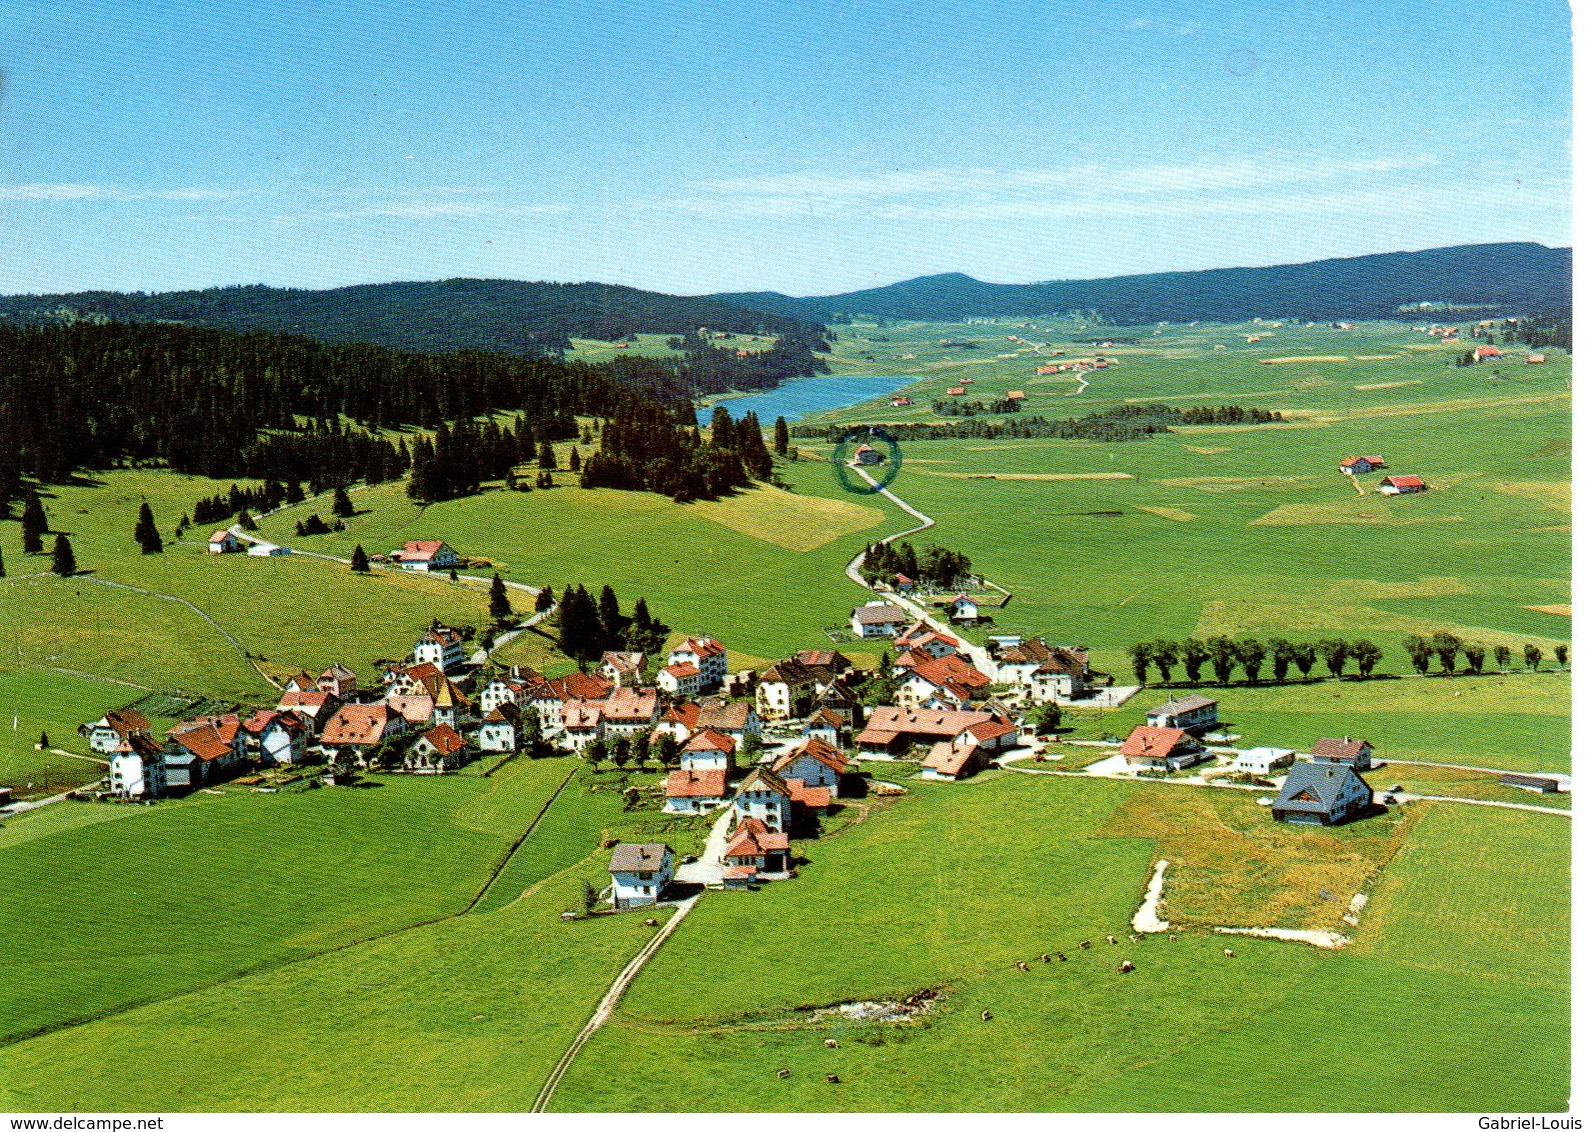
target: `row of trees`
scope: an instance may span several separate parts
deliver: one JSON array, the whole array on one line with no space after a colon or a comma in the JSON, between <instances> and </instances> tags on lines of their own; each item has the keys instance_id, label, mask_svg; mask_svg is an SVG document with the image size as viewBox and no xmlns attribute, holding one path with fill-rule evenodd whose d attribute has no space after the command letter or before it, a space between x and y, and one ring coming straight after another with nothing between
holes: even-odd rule
<instances>
[{"instance_id":1,"label":"row of trees","mask_svg":"<svg viewBox=\"0 0 1592 1132\"><path fill-rule=\"evenodd\" d=\"M1040 415L1011 420L965 419L947 423L915 421L891 425L891 434L896 440L933 439L1057 438L1105 441L1126 441L1163 433L1178 425L1260 423L1281 421L1281 412L1235 406L1178 408L1156 404L1117 406L1075 418L1052 421ZM796 425L792 435L837 443L849 432L849 426L839 425L820 427Z\"/></svg>"},{"instance_id":2,"label":"row of trees","mask_svg":"<svg viewBox=\"0 0 1592 1132\"><path fill-rule=\"evenodd\" d=\"M1308 679L1319 661L1332 677L1341 679L1351 664L1361 678L1369 678L1385 655L1377 645L1366 639L1351 640L1335 637L1305 643L1276 637L1264 642L1252 637L1233 638L1221 634L1207 639L1191 637L1180 642L1161 638L1136 643L1127 650L1137 682L1145 685L1152 665L1156 670L1163 685L1172 683L1174 670L1181 666L1186 683L1198 684L1208 662L1217 682L1226 687L1240 670L1249 684L1257 684L1268 665L1273 680L1280 683L1288 678L1290 670L1296 670L1301 678Z\"/></svg>"},{"instance_id":3,"label":"row of trees","mask_svg":"<svg viewBox=\"0 0 1592 1132\"><path fill-rule=\"evenodd\" d=\"M559 648L568 656L584 664L598 660L605 651L622 649L652 655L660 650L668 634L668 626L652 617L644 598L638 598L629 618L623 615L612 587L605 584L595 600L583 585L565 588L559 601L556 616Z\"/></svg>"},{"instance_id":4,"label":"row of trees","mask_svg":"<svg viewBox=\"0 0 1592 1132\"><path fill-rule=\"evenodd\" d=\"M1488 653L1487 647L1479 642L1465 641L1448 631L1440 631L1429 637L1417 634L1408 636L1403 643L1414 668L1423 675L1429 674L1434 660L1444 676L1455 675L1460 656L1464 658L1468 674L1479 674L1483 671ZM1513 651L1508 644L1496 644L1491 651L1498 671L1508 671L1512 665ZM1522 661L1529 670L1537 671L1544 658L1541 648L1528 642L1521 650ZM1556 661L1562 668L1568 664L1569 650L1567 645L1559 644L1553 650Z\"/></svg>"}]
</instances>

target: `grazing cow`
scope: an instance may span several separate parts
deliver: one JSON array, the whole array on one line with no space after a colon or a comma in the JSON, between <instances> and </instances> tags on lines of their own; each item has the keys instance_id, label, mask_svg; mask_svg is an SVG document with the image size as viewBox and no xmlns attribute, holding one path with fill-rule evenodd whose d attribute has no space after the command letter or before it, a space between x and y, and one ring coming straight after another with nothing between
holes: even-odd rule
<instances>
[{"instance_id":1,"label":"grazing cow","mask_svg":"<svg viewBox=\"0 0 1592 1132\"><path fill-rule=\"evenodd\" d=\"M782 1079L788 1077L791 1072L789 1068L780 1068L777 1072L777 1077Z\"/></svg>"},{"instance_id":2,"label":"grazing cow","mask_svg":"<svg viewBox=\"0 0 1592 1132\"><path fill-rule=\"evenodd\" d=\"M1029 965L1024 961L1018 960L1015 965L1018 970L1025 972L1029 970Z\"/></svg>"},{"instance_id":3,"label":"grazing cow","mask_svg":"<svg viewBox=\"0 0 1592 1132\"><path fill-rule=\"evenodd\" d=\"M1089 940L1085 940L1080 942L1080 949L1086 949L1090 948L1091 944Z\"/></svg>"},{"instance_id":4,"label":"grazing cow","mask_svg":"<svg viewBox=\"0 0 1592 1132\"><path fill-rule=\"evenodd\" d=\"M1174 942L1176 941L1178 937L1175 933L1169 933L1169 939Z\"/></svg>"},{"instance_id":5,"label":"grazing cow","mask_svg":"<svg viewBox=\"0 0 1592 1132\"><path fill-rule=\"evenodd\" d=\"M1145 937L1143 933L1136 933L1130 937L1133 942L1141 942Z\"/></svg>"},{"instance_id":6,"label":"grazing cow","mask_svg":"<svg viewBox=\"0 0 1592 1132\"><path fill-rule=\"evenodd\" d=\"M838 1074L830 1073L825 1076L828 1083L835 1084L841 1083Z\"/></svg>"},{"instance_id":7,"label":"grazing cow","mask_svg":"<svg viewBox=\"0 0 1592 1132\"><path fill-rule=\"evenodd\" d=\"M1067 958L1064 953L1058 952L1057 957L1058 961L1062 962L1066 962Z\"/></svg>"},{"instance_id":8,"label":"grazing cow","mask_svg":"<svg viewBox=\"0 0 1592 1132\"><path fill-rule=\"evenodd\" d=\"M649 918L644 921L645 926L654 927L658 926L658 920L655 918Z\"/></svg>"},{"instance_id":9,"label":"grazing cow","mask_svg":"<svg viewBox=\"0 0 1592 1132\"><path fill-rule=\"evenodd\" d=\"M1229 948L1223 948L1223 954L1225 957L1230 959L1235 957L1235 952Z\"/></svg>"},{"instance_id":10,"label":"grazing cow","mask_svg":"<svg viewBox=\"0 0 1592 1132\"><path fill-rule=\"evenodd\" d=\"M1134 965L1131 960L1124 959L1120 965L1119 972L1123 974L1129 973L1135 969Z\"/></svg>"},{"instance_id":11,"label":"grazing cow","mask_svg":"<svg viewBox=\"0 0 1592 1132\"><path fill-rule=\"evenodd\" d=\"M1052 956L1048 953L1042 953L1041 960L1046 963L1052 962Z\"/></svg>"},{"instance_id":12,"label":"grazing cow","mask_svg":"<svg viewBox=\"0 0 1592 1132\"><path fill-rule=\"evenodd\" d=\"M1116 945L1117 941L1115 936L1108 934L1107 939L1108 944L1112 945Z\"/></svg>"},{"instance_id":13,"label":"grazing cow","mask_svg":"<svg viewBox=\"0 0 1592 1132\"><path fill-rule=\"evenodd\" d=\"M832 1038L828 1038L824 1040L824 1048L838 1048L838 1041Z\"/></svg>"},{"instance_id":14,"label":"grazing cow","mask_svg":"<svg viewBox=\"0 0 1592 1132\"><path fill-rule=\"evenodd\" d=\"M992 1016L990 1011L987 1008L982 1010L980 1015L981 1021L988 1022Z\"/></svg>"}]
</instances>

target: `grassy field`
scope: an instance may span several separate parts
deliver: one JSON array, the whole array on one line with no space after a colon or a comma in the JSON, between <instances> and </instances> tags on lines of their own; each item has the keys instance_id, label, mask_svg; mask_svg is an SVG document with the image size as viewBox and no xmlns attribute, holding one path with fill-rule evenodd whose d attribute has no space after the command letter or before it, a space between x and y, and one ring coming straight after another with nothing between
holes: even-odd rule
<instances>
[{"instance_id":1,"label":"grassy field","mask_svg":"<svg viewBox=\"0 0 1592 1132\"><path fill-rule=\"evenodd\" d=\"M165 997L462 910L569 769L568 760L513 763L490 779L462 775L433 779L382 777L365 789L327 789L259 796L240 786L147 808L64 802L8 821L0 833L0 936L18 974L0 986L0 1013L10 1037L112 1012L142 1000ZM75 813L108 815L93 822L71 820ZM44 822L44 835L27 834L34 822Z\"/></svg>"},{"instance_id":2,"label":"grassy field","mask_svg":"<svg viewBox=\"0 0 1592 1132\"><path fill-rule=\"evenodd\" d=\"M688 1106L708 1110L1298 1110L1562 1110L1568 1098L1568 822L1545 816L1448 807L1401 819L1415 824L1376 885L1358 943L1339 953L1299 945L1238 940L1236 961L1220 957L1229 941L1197 931L1127 943L1125 930L1155 851L1145 840L1111 837L1099 824L1119 798L1198 793L1015 775L987 784L923 788L878 824L859 827L823 850L818 864L788 888L704 904L631 990L615 1023L599 1032L567 1077L556 1103L584 1110ZM939 986L946 995L922 1020L902 1026L812 1019L813 1006L894 995ZM1328 1088L1278 1098L1276 1075L1255 1068L1275 1064L1278 1050L1307 1051L1309 1064L1355 1064ZM673 1087L664 1094L626 1090L620 1070L644 1050ZM724 981L702 955L733 953L736 969L777 975ZM1460 963L1433 962L1433 940L1466 956ZM947 841L946 833L976 826L990 836ZM1060 948L1069 961L1043 965L1036 955ZM1124 978L1114 968L1125 953L1139 969ZM1232 909L1238 916L1252 894L1241 885ZM888 884L866 869L888 863ZM1111 949L1102 937L1113 930L1124 943ZM1179 899L1175 865L1168 898Z\"/></svg>"}]
</instances>

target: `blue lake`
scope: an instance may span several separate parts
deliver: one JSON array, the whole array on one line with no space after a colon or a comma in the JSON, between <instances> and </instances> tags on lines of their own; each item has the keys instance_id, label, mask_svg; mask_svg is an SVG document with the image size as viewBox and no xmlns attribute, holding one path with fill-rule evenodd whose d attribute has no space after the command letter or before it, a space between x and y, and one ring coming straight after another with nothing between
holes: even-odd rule
<instances>
[{"instance_id":1,"label":"blue lake","mask_svg":"<svg viewBox=\"0 0 1592 1132\"><path fill-rule=\"evenodd\" d=\"M777 417L783 416L788 423L793 423L802 417L856 404L888 394L918 379L911 376L823 376L789 381L772 390L718 401L737 421L748 412L756 412L762 426L771 426ZM710 422L713 406L697 409L698 423L705 426Z\"/></svg>"}]
</instances>

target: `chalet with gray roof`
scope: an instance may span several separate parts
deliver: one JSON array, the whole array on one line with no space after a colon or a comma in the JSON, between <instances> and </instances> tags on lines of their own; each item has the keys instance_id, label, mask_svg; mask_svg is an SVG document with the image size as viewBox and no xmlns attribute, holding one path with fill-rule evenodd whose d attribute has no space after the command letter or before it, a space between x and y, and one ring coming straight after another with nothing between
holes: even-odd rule
<instances>
[{"instance_id":1,"label":"chalet with gray roof","mask_svg":"<svg viewBox=\"0 0 1592 1132\"><path fill-rule=\"evenodd\" d=\"M1192 694L1175 700L1170 700L1147 714L1147 724L1154 727L1173 728L1197 735L1214 728L1218 722L1218 701L1202 695Z\"/></svg>"},{"instance_id":2,"label":"chalet with gray roof","mask_svg":"<svg viewBox=\"0 0 1592 1132\"><path fill-rule=\"evenodd\" d=\"M1352 766L1313 762L1294 764L1272 806L1273 820L1301 824L1332 825L1350 821L1370 808L1373 800L1371 788Z\"/></svg>"},{"instance_id":3,"label":"chalet with gray roof","mask_svg":"<svg viewBox=\"0 0 1592 1132\"><path fill-rule=\"evenodd\" d=\"M611 884L610 900L615 910L656 904L674 878L675 856L673 849L665 843L620 843L614 846L609 865Z\"/></svg>"},{"instance_id":4,"label":"chalet with gray roof","mask_svg":"<svg viewBox=\"0 0 1592 1132\"><path fill-rule=\"evenodd\" d=\"M1375 750L1371 742L1345 737L1339 739L1327 738L1319 739L1310 752L1311 762L1349 766L1359 771L1372 769L1371 753Z\"/></svg>"}]
</instances>

